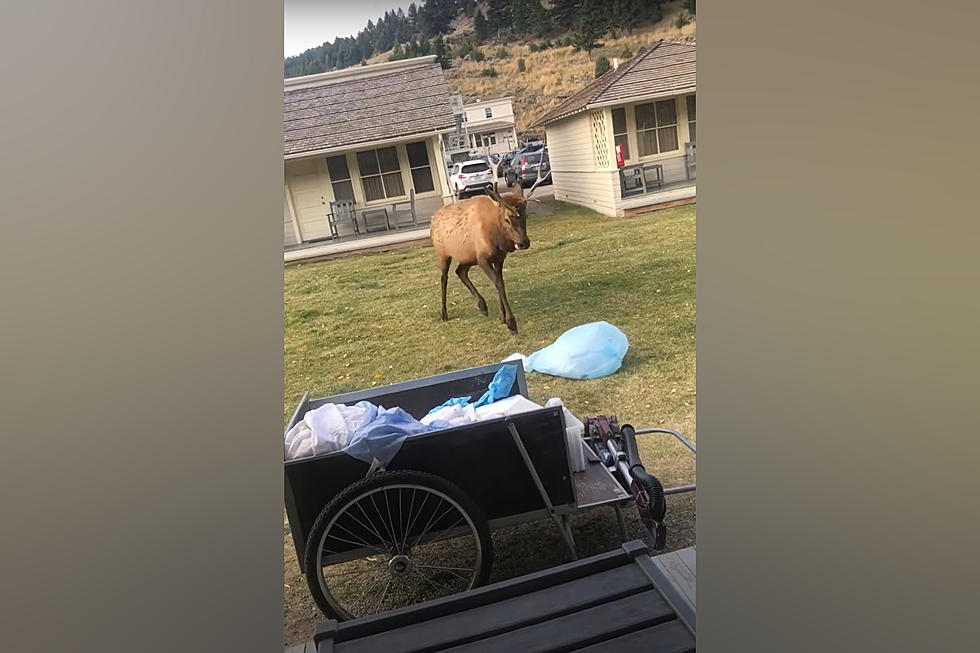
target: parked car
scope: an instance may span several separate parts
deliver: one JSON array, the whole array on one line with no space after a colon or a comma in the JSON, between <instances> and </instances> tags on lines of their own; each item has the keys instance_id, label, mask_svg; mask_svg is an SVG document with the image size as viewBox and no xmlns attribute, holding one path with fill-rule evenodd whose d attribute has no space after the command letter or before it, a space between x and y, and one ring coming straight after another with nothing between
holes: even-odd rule
<instances>
[{"instance_id":1,"label":"parked car","mask_svg":"<svg viewBox=\"0 0 980 653\"><path fill-rule=\"evenodd\" d=\"M498 177L503 177L507 169L514 157L521 149L515 149L503 154L498 162L496 171Z\"/></svg>"},{"instance_id":2,"label":"parked car","mask_svg":"<svg viewBox=\"0 0 980 653\"><path fill-rule=\"evenodd\" d=\"M525 188L530 186L537 180L539 169L542 178L550 172L550 161L546 147L535 151L527 152L521 151L515 156L505 170L504 177L509 182L516 179ZM548 176L542 183L546 185L552 183L552 179Z\"/></svg>"},{"instance_id":3,"label":"parked car","mask_svg":"<svg viewBox=\"0 0 980 653\"><path fill-rule=\"evenodd\" d=\"M485 159L470 159L455 164L450 175L450 183L454 196L458 199L462 199L468 195L496 187L495 175L491 166Z\"/></svg>"}]
</instances>

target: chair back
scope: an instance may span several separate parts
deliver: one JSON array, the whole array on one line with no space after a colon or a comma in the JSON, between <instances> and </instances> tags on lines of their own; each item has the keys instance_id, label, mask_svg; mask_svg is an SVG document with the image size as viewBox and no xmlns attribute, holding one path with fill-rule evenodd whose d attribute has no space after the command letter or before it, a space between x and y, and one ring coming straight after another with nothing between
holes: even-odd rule
<instances>
[{"instance_id":1,"label":"chair back","mask_svg":"<svg viewBox=\"0 0 980 653\"><path fill-rule=\"evenodd\" d=\"M333 214L335 220L353 220L355 215L354 210L354 200L340 200L330 202L330 210Z\"/></svg>"}]
</instances>

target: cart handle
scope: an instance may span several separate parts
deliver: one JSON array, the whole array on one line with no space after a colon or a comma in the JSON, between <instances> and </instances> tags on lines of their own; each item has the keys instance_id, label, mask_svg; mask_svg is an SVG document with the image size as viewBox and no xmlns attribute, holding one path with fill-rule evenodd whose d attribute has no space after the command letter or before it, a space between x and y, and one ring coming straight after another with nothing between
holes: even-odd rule
<instances>
[{"instance_id":1,"label":"cart handle","mask_svg":"<svg viewBox=\"0 0 980 653\"><path fill-rule=\"evenodd\" d=\"M657 428L634 429L634 435L652 434L663 434L672 436L679 441L696 456L696 445L677 431L672 429L656 427ZM696 484L690 484L672 487L664 489L664 495L670 495L696 491Z\"/></svg>"},{"instance_id":2,"label":"cart handle","mask_svg":"<svg viewBox=\"0 0 980 653\"><path fill-rule=\"evenodd\" d=\"M696 455L696 446L679 432L668 428L647 428L643 429L636 429L634 433L637 435L658 433L671 435L677 439L694 454Z\"/></svg>"}]
</instances>

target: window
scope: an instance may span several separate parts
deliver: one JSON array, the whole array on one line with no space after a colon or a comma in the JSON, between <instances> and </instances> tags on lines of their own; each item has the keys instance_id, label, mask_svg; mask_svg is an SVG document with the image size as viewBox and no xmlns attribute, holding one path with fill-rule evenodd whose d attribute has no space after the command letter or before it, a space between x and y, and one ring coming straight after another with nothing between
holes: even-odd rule
<instances>
[{"instance_id":1,"label":"window","mask_svg":"<svg viewBox=\"0 0 980 653\"><path fill-rule=\"evenodd\" d=\"M407 156L414 188L417 193L433 191L434 187L427 147L425 141L413 143L407 143L406 148Z\"/></svg>"},{"instance_id":2,"label":"window","mask_svg":"<svg viewBox=\"0 0 980 653\"><path fill-rule=\"evenodd\" d=\"M327 157L326 162L335 200L354 200L354 196L350 173L345 155Z\"/></svg>"},{"instance_id":3,"label":"window","mask_svg":"<svg viewBox=\"0 0 980 653\"><path fill-rule=\"evenodd\" d=\"M626 114L625 108L618 108L612 110L612 120L614 135L614 144L622 146L623 155L626 160L630 159L629 149Z\"/></svg>"},{"instance_id":4,"label":"window","mask_svg":"<svg viewBox=\"0 0 980 653\"><path fill-rule=\"evenodd\" d=\"M688 124L689 127L690 143L696 143L696 95L690 95L686 97Z\"/></svg>"},{"instance_id":5,"label":"window","mask_svg":"<svg viewBox=\"0 0 980 653\"><path fill-rule=\"evenodd\" d=\"M482 136L483 145L487 147L492 145L496 145L496 134L486 134Z\"/></svg>"},{"instance_id":6,"label":"window","mask_svg":"<svg viewBox=\"0 0 980 653\"><path fill-rule=\"evenodd\" d=\"M485 110L485 117L488 118L492 118L492 111L491 107L486 107Z\"/></svg>"},{"instance_id":7,"label":"window","mask_svg":"<svg viewBox=\"0 0 980 653\"><path fill-rule=\"evenodd\" d=\"M654 102L635 106L635 120L637 133L638 151L641 157L678 150L677 114L675 99Z\"/></svg>"},{"instance_id":8,"label":"window","mask_svg":"<svg viewBox=\"0 0 980 653\"><path fill-rule=\"evenodd\" d=\"M366 200L369 201L401 196L405 196L405 191L395 147L388 147L364 152L358 152L356 156Z\"/></svg>"},{"instance_id":9,"label":"window","mask_svg":"<svg viewBox=\"0 0 980 653\"><path fill-rule=\"evenodd\" d=\"M460 172L464 174L473 174L483 172L490 170L490 166L485 162L479 162L481 163L468 164L461 167Z\"/></svg>"}]
</instances>

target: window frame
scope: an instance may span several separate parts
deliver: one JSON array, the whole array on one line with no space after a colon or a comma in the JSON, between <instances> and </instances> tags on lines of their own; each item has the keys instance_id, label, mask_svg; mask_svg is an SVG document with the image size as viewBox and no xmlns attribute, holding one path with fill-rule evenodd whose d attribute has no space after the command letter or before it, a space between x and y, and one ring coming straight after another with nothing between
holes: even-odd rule
<instances>
[{"instance_id":1,"label":"window frame","mask_svg":"<svg viewBox=\"0 0 980 653\"><path fill-rule=\"evenodd\" d=\"M417 195L423 193L435 192L437 187L432 169L432 159L431 159L427 140L410 142L405 144L406 161L408 165L409 175L412 186ZM413 166L409 152L409 146L421 145L425 154L427 164L419 166ZM431 188L427 190L421 191L416 187L415 170L427 169Z\"/></svg>"},{"instance_id":2,"label":"window frame","mask_svg":"<svg viewBox=\"0 0 980 653\"><path fill-rule=\"evenodd\" d=\"M688 131L688 136L689 142L696 143L696 94L691 94L686 96L685 97L685 107L687 115ZM694 104L693 120L691 117L692 113L691 108L692 100ZM692 127L693 127L695 136L692 138Z\"/></svg>"},{"instance_id":3,"label":"window frame","mask_svg":"<svg viewBox=\"0 0 980 653\"><path fill-rule=\"evenodd\" d=\"M629 127L629 122L627 108L625 105L621 107L615 107L611 110L610 119L613 135L614 154L615 152L615 146L620 143L616 141L620 138L624 139L624 161L631 161L631 153ZM623 132L616 132L616 122L615 115L617 111L621 111L623 118Z\"/></svg>"},{"instance_id":4,"label":"window frame","mask_svg":"<svg viewBox=\"0 0 980 653\"><path fill-rule=\"evenodd\" d=\"M633 109L633 125L637 143L637 156L641 159L669 154L675 152L680 152L681 148L679 128L680 124L680 117L677 104L677 96L669 98L634 104ZM660 118L656 107L664 103L673 103L674 123L660 124ZM638 108L651 106L654 123L653 127L640 128L637 113ZM644 153L642 145L642 135L652 131L655 132L657 151ZM661 144L661 133L673 128L675 145L673 149L665 150Z\"/></svg>"},{"instance_id":5,"label":"window frame","mask_svg":"<svg viewBox=\"0 0 980 653\"><path fill-rule=\"evenodd\" d=\"M492 112L492 107L485 107L485 119L489 119L493 117Z\"/></svg>"},{"instance_id":6,"label":"window frame","mask_svg":"<svg viewBox=\"0 0 980 653\"><path fill-rule=\"evenodd\" d=\"M356 201L356 197L354 189L353 178L347 158L346 153L342 154L324 157L324 161L326 166L328 179L331 186L331 191L335 201ZM342 160L347 176L346 178L335 178L331 170L330 160L337 159ZM350 198L340 198L337 189L337 185L346 183L350 193Z\"/></svg>"},{"instance_id":7,"label":"window frame","mask_svg":"<svg viewBox=\"0 0 980 653\"><path fill-rule=\"evenodd\" d=\"M366 203L379 202L406 197L407 193L401 166L401 159L396 145L387 146L358 151L354 154L363 193ZM396 169L386 171L382 169L380 152L391 149L395 155ZM382 197L368 198L368 188L365 184L365 180L378 178L381 185ZM378 172L365 174L361 164L361 156L373 153ZM385 183L386 178L396 174L402 194L390 194Z\"/></svg>"}]
</instances>

